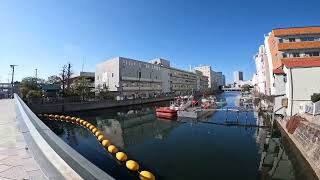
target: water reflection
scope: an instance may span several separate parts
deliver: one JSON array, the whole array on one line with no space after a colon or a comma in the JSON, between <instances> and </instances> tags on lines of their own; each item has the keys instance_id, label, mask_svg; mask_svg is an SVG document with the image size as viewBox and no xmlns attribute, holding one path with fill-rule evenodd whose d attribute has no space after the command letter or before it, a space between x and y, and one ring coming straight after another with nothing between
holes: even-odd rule
<instances>
[{"instance_id":1,"label":"water reflection","mask_svg":"<svg viewBox=\"0 0 320 180\"><path fill-rule=\"evenodd\" d=\"M116 119L105 119L102 117L96 117L97 125L112 142L119 147L124 148L130 145L142 143L148 139L165 139L170 132L180 124L176 122L171 122L167 120L157 120L154 116L154 111L149 108L143 108L142 112L136 111L131 110L126 113L123 112L117 113Z\"/></svg>"},{"instance_id":2,"label":"water reflection","mask_svg":"<svg viewBox=\"0 0 320 180\"><path fill-rule=\"evenodd\" d=\"M185 120L186 124L175 121L157 119L154 115L154 106L161 106L158 104L137 107L119 108L106 110L79 112L73 114L88 120L99 128L114 144L127 153L129 157L137 160L142 167L155 173L158 179L247 179L251 180L262 179L298 179L302 177L309 177L310 172L302 169L300 160L296 160L296 154L278 131L272 132L266 128L248 128L244 127L215 125L221 123L238 118L240 123L250 123L262 126L270 125L268 115L259 114L255 112L237 113L218 111L211 116L203 120L204 122ZM68 144L96 165L117 179L137 179L136 175L131 173L104 150L90 132L83 128L73 124L53 121L44 121L48 126ZM225 93L217 97L219 101L226 101L229 107L237 107L236 101L237 93Z\"/></svg>"}]
</instances>

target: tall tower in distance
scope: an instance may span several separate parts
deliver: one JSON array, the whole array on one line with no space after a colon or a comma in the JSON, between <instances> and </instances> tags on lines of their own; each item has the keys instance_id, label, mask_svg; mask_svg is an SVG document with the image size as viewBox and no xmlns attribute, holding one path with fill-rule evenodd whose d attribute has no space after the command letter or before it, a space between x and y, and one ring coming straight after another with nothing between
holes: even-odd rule
<instances>
[{"instance_id":1,"label":"tall tower in distance","mask_svg":"<svg viewBox=\"0 0 320 180\"><path fill-rule=\"evenodd\" d=\"M241 81L243 81L243 72L241 71L234 71L234 82L237 83Z\"/></svg>"}]
</instances>

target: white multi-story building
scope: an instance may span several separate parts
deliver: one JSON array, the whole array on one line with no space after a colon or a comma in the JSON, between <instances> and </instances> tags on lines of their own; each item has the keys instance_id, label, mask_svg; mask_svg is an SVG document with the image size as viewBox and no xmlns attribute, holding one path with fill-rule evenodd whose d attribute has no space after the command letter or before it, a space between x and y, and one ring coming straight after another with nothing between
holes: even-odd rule
<instances>
[{"instance_id":1,"label":"white multi-story building","mask_svg":"<svg viewBox=\"0 0 320 180\"><path fill-rule=\"evenodd\" d=\"M237 82L243 81L243 72L241 71L234 71L233 75L234 73L234 83L239 83Z\"/></svg>"},{"instance_id":2,"label":"white multi-story building","mask_svg":"<svg viewBox=\"0 0 320 180\"><path fill-rule=\"evenodd\" d=\"M299 107L303 104L311 104L311 94L319 92L320 88L320 26L315 26L313 27L307 27L285 28L273 29L265 38L265 47L268 63L271 95L275 97L274 106L274 112L277 114L283 114L291 116L299 112Z\"/></svg>"},{"instance_id":3,"label":"white multi-story building","mask_svg":"<svg viewBox=\"0 0 320 180\"><path fill-rule=\"evenodd\" d=\"M208 77L208 87L210 90L211 91L215 91L221 89L225 84L225 76L221 73L223 72L216 72L212 70L211 66L204 66L200 65L200 66L194 68L194 70L201 71L204 76Z\"/></svg>"},{"instance_id":4,"label":"white multi-story building","mask_svg":"<svg viewBox=\"0 0 320 180\"><path fill-rule=\"evenodd\" d=\"M151 63L136 60L122 57L117 57L101 63L96 66L95 88L99 89L106 87L112 92L116 93L120 97L134 98L139 97L149 97L165 93L188 94L199 91L205 91L208 87L208 78L200 74L199 74L170 67L170 61L158 58L150 61Z\"/></svg>"},{"instance_id":5,"label":"white multi-story building","mask_svg":"<svg viewBox=\"0 0 320 180\"><path fill-rule=\"evenodd\" d=\"M255 62L256 66L256 77L255 81L253 85L255 86L255 90L260 93L267 95L270 95L271 91L270 82L269 67L267 55L264 45L261 45L258 52L254 57Z\"/></svg>"}]
</instances>

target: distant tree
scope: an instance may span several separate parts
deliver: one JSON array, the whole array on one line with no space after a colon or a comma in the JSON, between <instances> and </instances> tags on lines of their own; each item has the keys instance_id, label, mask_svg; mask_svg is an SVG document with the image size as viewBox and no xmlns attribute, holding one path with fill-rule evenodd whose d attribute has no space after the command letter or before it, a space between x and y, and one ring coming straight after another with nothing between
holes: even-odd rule
<instances>
[{"instance_id":1,"label":"distant tree","mask_svg":"<svg viewBox=\"0 0 320 180\"><path fill-rule=\"evenodd\" d=\"M104 99L102 100L111 99L115 99L115 96L110 92L108 87L107 86L103 86L103 87L102 89L99 85L98 90L98 95L99 99Z\"/></svg>"},{"instance_id":2,"label":"distant tree","mask_svg":"<svg viewBox=\"0 0 320 180\"><path fill-rule=\"evenodd\" d=\"M33 77L26 77L22 79L20 86L20 90L22 94L23 97L27 97L27 94L32 90L41 92L40 91L40 89L37 82L37 79Z\"/></svg>"},{"instance_id":3,"label":"distant tree","mask_svg":"<svg viewBox=\"0 0 320 180\"><path fill-rule=\"evenodd\" d=\"M72 68L72 66L70 62L67 64L67 68L66 71L67 69L66 74L66 81L67 89L70 88L71 84L71 77L73 73Z\"/></svg>"},{"instance_id":4,"label":"distant tree","mask_svg":"<svg viewBox=\"0 0 320 180\"><path fill-rule=\"evenodd\" d=\"M241 87L241 91L245 92L250 91L251 87L250 85L246 84L245 84Z\"/></svg>"},{"instance_id":5,"label":"distant tree","mask_svg":"<svg viewBox=\"0 0 320 180\"><path fill-rule=\"evenodd\" d=\"M26 87L30 90L35 90L39 89L39 88L37 84L37 79L33 77L26 77L22 79L21 83L21 87Z\"/></svg>"},{"instance_id":6,"label":"distant tree","mask_svg":"<svg viewBox=\"0 0 320 180\"><path fill-rule=\"evenodd\" d=\"M27 93L26 98L29 100L33 98L38 98L42 96L42 95L41 91L37 90L31 90Z\"/></svg>"},{"instance_id":7,"label":"distant tree","mask_svg":"<svg viewBox=\"0 0 320 180\"><path fill-rule=\"evenodd\" d=\"M65 92L66 80L66 71L67 67L68 66L64 65L61 70L60 77L61 78L62 90L63 95L65 96Z\"/></svg>"},{"instance_id":8,"label":"distant tree","mask_svg":"<svg viewBox=\"0 0 320 180\"><path fill-rule=\"evenodd\" d=\"M311 101L314 103L318 101L320 101L320 93L315 93L311 95Z\"/></svg>"},{"instance_id":9,"label":"distant tree","mask_svg":"<svg viewBox=\"0 0 320 180\"><path fill-rule=\"evenodd\" d=\"M83 101L84 99L85 101L85 98L89 96L90 90L90 81L84 77L81 77L77 79L74 82L74 84L72 88L74 89L75 93L81 97Z\"/></svg>"},{"instance_id":10,"label":"distant tree","mask_svg":"<svg viewBox=\"0 0 320 180\"><path fill-rule=\"evenodd\" d=\"M61 78L59 76L53 75L51 76L49 76L46 82L49 84L51 84L60 85L62 82Z\"/></svg>"}]
</instances>

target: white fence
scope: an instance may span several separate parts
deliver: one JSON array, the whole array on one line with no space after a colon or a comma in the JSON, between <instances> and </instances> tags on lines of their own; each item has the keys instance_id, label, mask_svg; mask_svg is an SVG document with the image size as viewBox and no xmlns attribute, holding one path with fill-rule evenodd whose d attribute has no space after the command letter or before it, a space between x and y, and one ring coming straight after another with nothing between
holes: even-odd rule
<instances>
[{"instance_id":1,"label":"white fence","mask_svg":"<svg viewBox=\"0 0 320 180\"><path fill-rule=\"evenodd\" d=\"M320 101L317 101L319 102L309 104L301 103L299 108L299 112L302 113L306 113L314 115L312 116L319 115L320 113Z\"/></svg>"}]
</instances>

